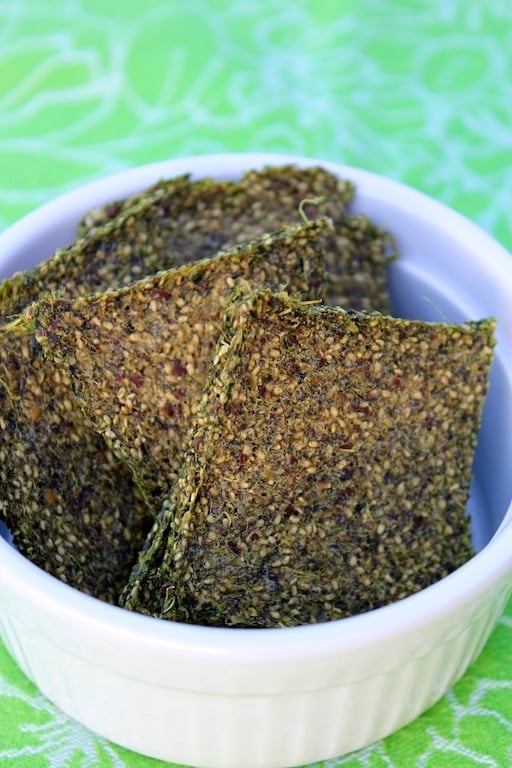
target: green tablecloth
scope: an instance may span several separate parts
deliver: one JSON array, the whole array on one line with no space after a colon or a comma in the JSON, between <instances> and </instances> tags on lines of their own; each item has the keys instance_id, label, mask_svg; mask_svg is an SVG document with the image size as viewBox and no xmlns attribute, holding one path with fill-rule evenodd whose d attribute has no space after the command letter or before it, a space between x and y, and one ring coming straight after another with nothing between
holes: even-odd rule
<instances>
[{"instance_id":1,"label":"green tablecloth","mask_svg":"<svg viewBox=\"0 0 512 768\"><path fill-rule=\"evenodd\" d=\"M512 249L512 4L504 0L329 0L233 0L0 0L0 230L51 197L83 182L126 167L179 155L246 150L288 151L347 163L390 175L420 189L463 212ZM478 661L435 707L402 731L357 753L330 761L328 766L374 767L467 768L471 766L512 766L512 608L510 604ZM160 764L103 741L64 716L37 692L0 646L0 766L68 768L151 768Z\"/></svg>"}]
</instances>

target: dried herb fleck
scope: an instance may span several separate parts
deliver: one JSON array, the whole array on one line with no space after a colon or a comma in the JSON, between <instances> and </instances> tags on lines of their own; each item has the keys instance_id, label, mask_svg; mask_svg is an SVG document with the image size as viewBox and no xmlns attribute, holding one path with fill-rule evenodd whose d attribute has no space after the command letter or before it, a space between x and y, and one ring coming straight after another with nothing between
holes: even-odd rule
<instances>
[{"instance_id":1,"label":"dried herb fleck","mask_svg":"<svg viewBox=\"0 0 512 768\"><path fill-rule=\"evenodd\" d=\"M472 463L492 355L494 322L490 320L451 325L352 313L304 304L286 296L260 292L238 297L227 309L223 333L215 354L178 481L124 594L123 604L130 609L168 619L210 625L250 627L287 626L337 619L382 606L426 587L462 565L472 554L468 521L465 514Z\"/></svg>"}]
</instances>

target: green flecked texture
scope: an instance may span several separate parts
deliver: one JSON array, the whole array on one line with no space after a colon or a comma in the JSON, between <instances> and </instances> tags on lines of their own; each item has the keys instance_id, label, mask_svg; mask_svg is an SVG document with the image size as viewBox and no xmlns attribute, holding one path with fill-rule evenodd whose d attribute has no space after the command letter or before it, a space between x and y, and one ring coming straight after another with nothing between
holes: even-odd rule
<instances>
[{"instance_id":1,"label":"green flecked texture","mask_svg":"<svg viewBox=\"0 0 512 768\"><path fill-rule=\"evenodd\" d=\"M104 291L112 287L119 288L160 270L173 266L176 261L191 261L203 255L196 239L183 237L184 223L197 208L216 188L209 179L192 186L187 177L177 177L168 183L169 207L169 225L176 240L163 239L164 214L165 208L155 204L152 198L143 197L116 218L104 221L89 238L79 238L57 252L49 259L35 268L16 275L0 287L0 294L20 311L27 305L27 298L37 302L41 292L41 281L43 281L47 292L54 291L69 297ZM22 305L17 305L16 298L21 293ZM206 248L208 256L216 251ZM184 211L184 220L177 218ZM201 245L205 239L202 235L199 239Z\"/></svg>"},{"instance_id":2,"label":"green flecked texture","mask_svg":"<svg viewBox=\"0 0 512 768\"><path fill-rule=\"evenodd\" d=\"M17 549L38 566L72 586L108 602L115 603L152 522L147 506L135 485L130 472L116 458L78 407L74 397L69 377L45 358L39 344L33 336L7 331L12 313L27 301L22 285L17 285L12 304L8 299L9 290L5 290L1 301L0 378L0 515L10 529ZM33 283L27 293L32 300L37 286L40 295L45 295L46 285L42 279Z\"/></svg>"},{"instance_id":3,"label":"green flecked texture","mask_svg":"<svg viewBox=\"0 0 512 768\"><path fill-rule=\"evenodd\" d=\"M387 267L398 252L390 234L380 229L366 217L351 215L349 209L355 190L352 181L340 179L322 167L315 166L307 168L287 165L248 171L237 181L192 180L186 176L162 181L150 188L123 201L116 201L88 213L79 225L79 235L92 240L108 226L121 233L120 241L126 241L126 225L135 229L139 243L154 243L155 250L160 249L163 269L173 263L179 265L192 259L211 256L218 250L230 248L245 240L250 240L299 220L299 208L303 204L303 212L309 218L328 216L333 220L334 232L326 245L327 293L330 302L349 308L390 312L387 284Z\"/></svg>"},{"instance_id":4,"label":"green flecked texture","mask_svg":"<svg viewBox=\"0 0 512 768\"><path fill-rule=\"evenodd\" d=\"M494 320L451 325L352 313L304 303L292 297L264 292L241 294L230 303L174 493L169 496L121 601L127 608L163 618L206 625L250 627L291 626L343 618L397 601L441 579L473 556L466 511L473 456L493 353Z\"/></svg>"},{"instance_id":5,"label":"green flecked texture","mask_svg":"<svg viewBox=\"0 0 512 768\"><path fill-rule=\"evenodd\" d=\"M391 237L365 217L350 215L347 208L354 194L354 185L349 181L343 180L321 167L301 168L290 165L263 168L245 173L239 181L193 180L186 175L162 181L125 201L115 202L87 214L78 227L78 239L36 268L18 274L0 285L0 301L8 302L12 312L22 311L27 301L39 299L42 279L48 291L57 291L70 296L99 292L110 286L121 287L158 271L212 256L219 252L300 221L300 207L306 201L302 211L308 219L324 216L332 218L334 230L325 247L325 259L328 278L327 295L330 301L349 308L390 312L387 284L388 264L398 253Z\"/></svg>"},{"instance_id":6,"label":"green flecked texture","mask_svg":"<svg viewBox=\"0 0 512 768\"><path fill-rule=\"evenodd\" d=\"M87 416L115 454L131 469L144 496L155 510L159 510L161 497L167 495L175 478L188 437L188 431L202 393L206 373L221 327L223 313L231 291L238 285L246 283L276 290L284 288L311 300L319 300L325 289L323 256L326 242L333 232L330 219L318 218L238 246L215 257L166 271L140 281L127 288L69 301L49 298L31 306L24 320L28 330L35 329L35 336L58 371L71 377L73 388Z\"/></svg>"}]
</instances>

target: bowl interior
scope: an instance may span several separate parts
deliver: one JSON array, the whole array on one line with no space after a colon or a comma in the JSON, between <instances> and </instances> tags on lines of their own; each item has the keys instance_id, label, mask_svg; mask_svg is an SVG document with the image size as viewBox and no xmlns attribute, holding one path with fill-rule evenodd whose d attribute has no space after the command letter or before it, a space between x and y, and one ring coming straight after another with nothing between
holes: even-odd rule
<instances>
[{"instance_id":1,"label":"bowl interior","mask_svg":"<svg viewBox=\"0 0 512 768\"><path fill-rule=\"evenodd\" d=\"M485 402L481 429L474 461L474 475L468 505L474 545L478 552L491 540L504 520L512 495L512 479L510 471L512 456L510 437L512 428L510 360L503 360L502 349L497 349L492 367L489 391ZM447 291L432 283L429 278L398 267L392 269L391 286L393 313L403 317L435 321L447 321L456 322L483 317L463 310L460 302Z\"/></svg>"}]
</instances>

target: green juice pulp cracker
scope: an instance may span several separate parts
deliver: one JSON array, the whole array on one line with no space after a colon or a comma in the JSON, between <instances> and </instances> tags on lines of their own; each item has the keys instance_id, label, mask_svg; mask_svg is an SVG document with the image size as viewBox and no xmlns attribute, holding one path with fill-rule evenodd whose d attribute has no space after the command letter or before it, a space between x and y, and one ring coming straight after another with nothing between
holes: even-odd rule
<instances>
[{"instance_id":1,"label":"green juice pulp cracker","mask_svg":"<svg viewBox=\"0 0 512 768\"><path fill-rule=\"evenodd\" d=\"M121 601L126 608L162 618L207 625L251 627L289 626L340 619L388 604L428 586L463 564L472 554L468 519L465 515L472 464L492 356L494 320L453 325L398 319L311 306L282 295L259 292L240 296L229 307L174 493L166 501Z\"/></svg>"},{"instance_id":2,"label":"green juice pulp cracker","mask_svg":"<svg viewBox=\"0 0 512 768\"><path fill-rule=\"evenodd\" d=\"M192 181L186 176L164 181L124 201L115 202L89 213L78 228L82 236L93 239L104 225L126 229L125 222L132 222L139 237L154 243L167 261L162 268L192 260L187 254L193 253L195 258L207 257L247 240L253 239L265 232L275 231L296 220L300 204L309 199L303 210L310 219L321 215L330 217L334 224L334 230L327 244L325 257L328 276L327 294L330 302L349 308L386 312L391 311L387 289L387 267L397 253L391 237L373 224L365 216L349 216L346 209L354 194L353 183L340 179L321 167L303 168L287 165L246 172L237 182L216 182L211 179ZM152 227L158 232L158 239L151 236ZM125 231L118 239L127 240Z\"/></svg>"},{"instance_id":3,"label":"green juice pulp cracker","mask_svg":"<svg viewBox=\"0 0 512 768\"><path fill-rule=\"evenodd\" d=\"M291 290L311 299L321 296L323 289L323 256L325 241L333 229L329 219L319 218L309 223L289 228L201 261L146 278L125 289L69 301L49 299L32 306L25 321L28 327L36 326L36 336L59 371L71 376L74 389L87 415L118 457L132 469L145 496L157 510L160 506L160 497L166 494L175 478L190 425L202 392L205 374L220 330L224 308L234 287L246 281L255 286Z\"/></svg>"},{"instance_id":4,"label":"green juice pulp cracker","mask_svg":"<svg viewBox=\"0 0 512 768\"><path fill-rule=\"evenodd\" d=\"M310 219L322 215L333 219L334 229L326 245L325 254L329 301L348 308L390 312L387 290L387 269L396 252L390 236L376 227L365 217L347 215L347 207L354 193L353 185L319 167L307 168L280 166L246 173L239 182L217 181L208 178L194 181L185 175L164 181L122 203L115 203L87 217L79 230L83 236L37 267L15 275L0 286L0 298L13 314L22 311L28 303L40 298L43 282L46 292L57 291L71 297L122 287L158 271L212 256L216 253L299 220L298 207L308 199L303 211Z\"/></svg>"},{"instance_id":5,"label":"green juice pulp cracker","mask_svg":"<svg viewBox=\"0 0 512 768\"><path fill-rule=\"evenodd\" d=\"M115 458L102 437L96 434L91 423L77 407L68 375L43 358L40 346L33 337L6 332L4 326L0 347L0 515L11 530L17 549L38 566L72 586L109 602L116 603L152 522L146 505L135 486L131 473ZM12 313L10 304L4 301L1 307L3 327ZM18 291L16 303L20 305L23 296ZM44 294L44 284L40 283L40 291Z\"/></svg>"},{"instance_id":6,"label":"green juice pulp cracker","mask_svg":"<svg viewBox=\"0 0 512 768\"><path fill-rule=\"evenodd\" d=\"M192 232L187 236L184 221L190 222L210 195L222 194L223 184L215 185L209 180L192 185L187 178L179 177L169 182L169 198L167 208L163 209L150 199L141 199L138 204L123 212L115 219L107 221L95 230L93 236L78 239L55 253L52 257L35 268L15 275L0 287L0 294L7 298L16 311L22 311L29 301L36 301L40 298L43 283L47 293L56 292L70 298L122 287L178 263L195 260L203 255L203 247L209 256L215 253L204 241L209 235L203 231L199 236ZM17 295L21 294L21 306L17 304ZM164 214L168 207L168 219Z\"/></svg>"}]
</instances>

